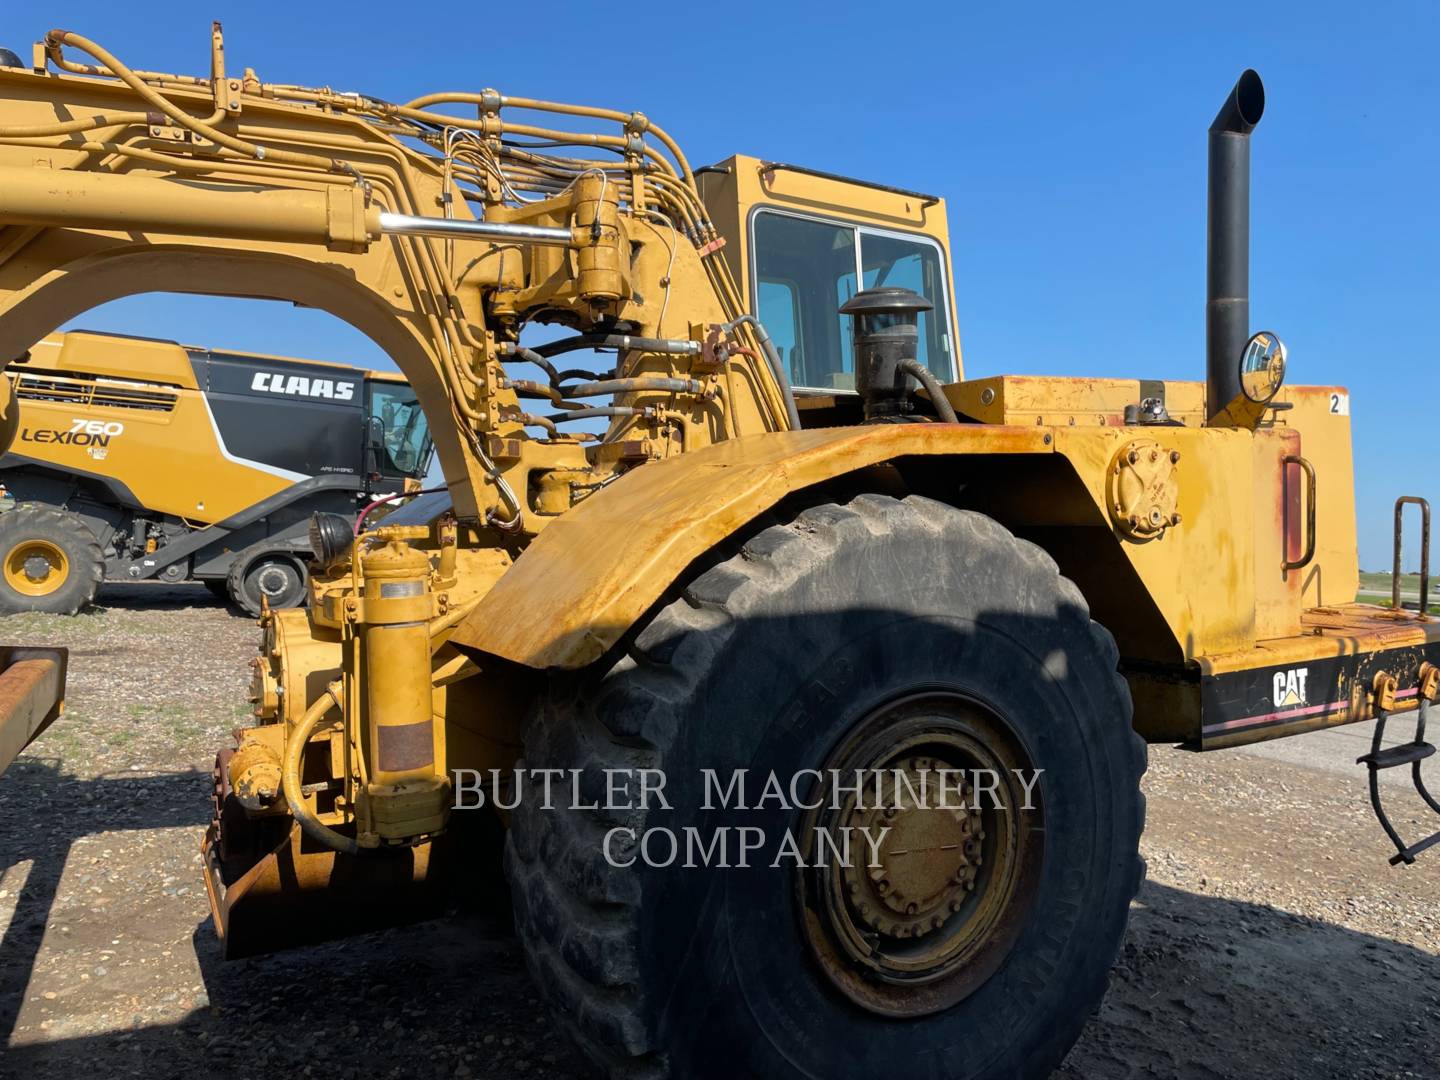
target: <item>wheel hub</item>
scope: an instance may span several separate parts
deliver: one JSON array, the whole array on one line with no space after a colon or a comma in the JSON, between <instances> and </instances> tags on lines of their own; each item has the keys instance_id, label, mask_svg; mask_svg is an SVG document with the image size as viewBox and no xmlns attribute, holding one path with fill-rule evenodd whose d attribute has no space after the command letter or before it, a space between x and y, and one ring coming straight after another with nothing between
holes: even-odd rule
<instances>
[{"instance_id":1,"label":"wheel hub","mask_svg":"<svg viewBox=\"0 0 1440 1080\"><path fill-rule=\"evenodd\" d=\"M918 938L942 928L951 916L959 912L966 894L973 892L983 858L979 846L985 835L980 812L973 808L973 788L951 763L942 758L918 757L903 760L877 778L874 804L852 812L843 824L883 836L872 867L856 859L843 868L848 906L871 930L898 938Z\"/></svg>"},{"instance_id":2,"label":"wheel hub","mask_svg":"<svg viewBox=\"0 0 1440 1080\"><path fill-rule=\"evenodd\" d=\"M1031 762L1006 722L983 705L955 692L915 694L876 711L853 727L821 770L826 775L865 776L864 784L810 813L804 832L853 837L849 860L812 858L796 879L806 937L826 976L855 1003L885 1016L922 1016L947 1008L975 991L999 966L1019 935L1042 862L1044 834L1038 787L1029 811L1018 779Z\"/></svg>"},{"instance_id":3,"label":"wheel hub","mask_svg":"<svg viewBox=\"0 0 1440 1080\"><path fill-rule=\"evenodd\" d=\"M47 540L34 539L23 541L15 545L5 557L3 569L6 583L18 592L31 596L42 596L54 592L64 584L68 574L68 560L63 549L58 545Z\"/></svg>"},{"instance_id":4,"label":"wheel hub","mask_svg":"<svg viewBox=\"0 0 1440 1080\"><path fill-rule=\"evenodd\" d=\"M262 594L271 599L280 596L287 590L290 579L286 572L282 569L273 565L262 568L257 577L257 586Z\"/></svg>"}]
</instances>

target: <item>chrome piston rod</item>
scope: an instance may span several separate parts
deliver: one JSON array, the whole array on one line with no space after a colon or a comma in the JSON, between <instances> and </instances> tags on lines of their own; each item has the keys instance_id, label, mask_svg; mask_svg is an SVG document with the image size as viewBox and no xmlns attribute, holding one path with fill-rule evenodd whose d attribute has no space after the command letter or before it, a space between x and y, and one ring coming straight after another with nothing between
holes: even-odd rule
<instances>
[{"instance_id":1,"label":"chrome piston rod","mask_svg":"<svg viewBox=\"0 0 1440 1080\"><path fill-rule=\"evenodd\" d=\"M555 246L573 246L574 234L567 228L496 222L424 217L388 212L380 212L380 227L382 234L418 236L440 238L462 238Z\"/></svg>"}]
</instances>

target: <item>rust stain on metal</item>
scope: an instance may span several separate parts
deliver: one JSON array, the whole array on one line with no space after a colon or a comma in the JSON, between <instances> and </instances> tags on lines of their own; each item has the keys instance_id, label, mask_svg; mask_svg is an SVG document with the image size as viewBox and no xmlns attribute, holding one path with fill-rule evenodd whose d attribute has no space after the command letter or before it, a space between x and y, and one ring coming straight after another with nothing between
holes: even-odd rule
<instances>
[{"instance_id":1,"label":"rust stain on metal","mask_svg":"<svg viewBox=\"0 0 1440 1080\"><path fill-rule=\"evenodd\" d=\"M59 716L62 711L67 653L64 649L0 647L0 775L4 772L19 753Z\"/></svg>"}]
</instances>

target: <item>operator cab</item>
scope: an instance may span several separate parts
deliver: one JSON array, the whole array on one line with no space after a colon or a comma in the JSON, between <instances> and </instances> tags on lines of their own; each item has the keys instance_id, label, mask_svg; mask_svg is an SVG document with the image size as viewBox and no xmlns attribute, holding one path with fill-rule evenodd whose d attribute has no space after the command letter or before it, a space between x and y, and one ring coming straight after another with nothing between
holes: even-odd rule
<instances>
[{"instance_id":1,"label":"operator cab","mask_svg":"<svg viewBox=\"0 0 1440 1080\"><path fill-rule=\"evenodd\" d=\"M885 287L906 288L925 297L933 308L920 314L917 359L943 384L962 378L944 203L937 197L743 155L696 172L707 210L730 242L725 249L731 268L776 347L797 392L808 397L848 395L856 391L851 316L837 310L862 290Z\"/></svg>"},{"instance_id":2,"label":"operator cab","mask_svg":"<svg viewBox=\"0 0 1440 1080\"><path fill-rule=\"evenodd\" d=\"M411 387L403 381L389 381L371 377L366 380L366 417L365 430L368 480L372 492L402 488L406 481L423 481L428 472L433 454L433 445L426 418Z\"/></svg>"}]
</instances>

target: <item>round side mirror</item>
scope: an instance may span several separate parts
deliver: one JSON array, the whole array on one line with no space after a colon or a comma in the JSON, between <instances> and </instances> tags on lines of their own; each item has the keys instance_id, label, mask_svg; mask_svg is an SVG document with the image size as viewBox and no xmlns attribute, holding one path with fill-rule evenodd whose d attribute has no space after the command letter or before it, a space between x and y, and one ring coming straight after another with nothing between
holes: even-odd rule
<instances>
[{"instance_id":1,"label":"round side mirror","mask_svg":"<svg viewBox=\"0 0 1440 1080\"><path fill-rule=\"evenodd\" d=\"M1272 400L1283 384L1286 365L1286 348L1278 335L1268 331L1262 331L1253 335L1247 343L1241 357L1239 374L1242 392L1246 398L1257 404L1266 405Z\"/></svg>"}]
</instances>

